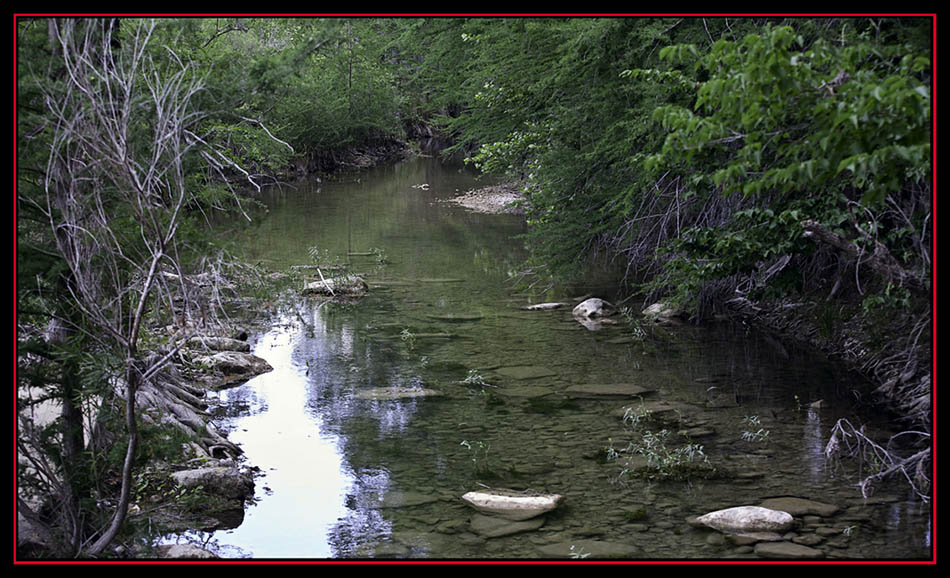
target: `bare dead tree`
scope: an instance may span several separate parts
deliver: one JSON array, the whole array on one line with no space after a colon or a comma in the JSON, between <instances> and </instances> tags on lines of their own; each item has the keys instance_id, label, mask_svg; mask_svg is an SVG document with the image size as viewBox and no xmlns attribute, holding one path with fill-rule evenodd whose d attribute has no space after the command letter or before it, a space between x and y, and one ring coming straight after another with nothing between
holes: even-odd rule
<instances>
[{"instance_id":1,"label":"bare dead tree","mask_svg":"<svg viewBox=\"0 0 950 578\"><path fill-rule=\"evenodd\" d=\"M132 471L138 443L137 398L164 399L155 381L187 336L163 356L141 350L141 338L147 317L161 313L172 319L185 314L191 300L187 282L169 283L168 278L185 279L178 256L177 235L185 206L194 197L186 183L186 158L220 157L206 142L194 136L202 114L196 105L196 97L203 89L202 79L169 47L153 48L154 21L132 21L122 28L122 43L115 41L116 26L108 19L63 19L50 21L50 36L55 39L65 73L62 89L47 94L46 103L54 129L45 179L45 211L56 249L68 266L67 289L71 305L79 311L86 324L81 328L124 360L123 376L115 380L123 397L127 443L121 474L121 490L109 525L78 543L77 555L98 556L116 536L125 520L132 487ZM184 415L183 420L194 421L194 415Z\"/></svg>"}]
</instances>

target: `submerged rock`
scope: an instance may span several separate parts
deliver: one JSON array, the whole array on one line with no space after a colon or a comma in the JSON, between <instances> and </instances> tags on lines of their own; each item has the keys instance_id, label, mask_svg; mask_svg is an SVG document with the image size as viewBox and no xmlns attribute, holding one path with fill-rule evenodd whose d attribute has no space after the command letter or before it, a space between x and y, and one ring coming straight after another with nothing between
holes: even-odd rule
<instances>
[{"instance_id":1,"label":"submerged rock","mask_svg":"<svg viewBox=\"0 0 950 578\"><path fill-rule=\"evenodd\" d=\"M563 495L553 494L527 494L519 492L500 490L493 490L489 491L475 491L464 494L461 499L483 514L496 516L509 520L518 521L527 520L554 510L564 499Z\"/></svg>"},{"instance_id":2,"label":"submerged rock","mask_svg":"<svg viewBox=\"0 0 950 578\"><path fill-rule=\"evenodd\" d=\"M389 509L390 508L405 508L412 507L434 503L439 501L438 497L431 494L417 492L397 491L390 491L380 498L378 502L369 504L371 508Z\"/></svg>"},{"instance_id":3,"label":"submerged rock","mask_svg":"<svg viewBox=\"0 0 950 578\"><path fill-rule=\"evenodd\" d=\"M375 388L358 392L356 398L366 400L390 400L407 399L442 396L442 392L436 390L421 388L389 387L384 387L380 388Z\"/></svg>"},{"instance_id":4,"label":"submerged rock","mask_svg":"<svg viewBox=\"0 0 950 578\"><path fill-rule=\"evenodd\" d=\"M840 508L834 505L796 497L779 497L766 500L760 504L761 507L784 511L794 516L815 515L826 517L831 516L838 512Z\"/></svg>"},{"instance_id":5,"label":"submerged rock","mask_svg":"<svg viewBox=\"0 0 950 578\"><path fill-rule=\"evenodd\" d=\"M567 306L567 303L555 302L544 303L536 304L525 307L526 310L533 311L545 311L557 309Z\"/></svg>"},{"instance_id":6,"label":"submerged rock","mask_svg":"<svg viewBox=\"0 0 950 578\"><path fill-rule=\"evenodd\" d=\"M438 321L459 323L463 322L476 321L480 320L484 317L478 313L464 314L466 313L446 313L444 314L432 314L428 315L429 318Z\"/></svg>"},{"instance_id":7,"label":"submerged rock","mask_svg":"<svg viewBox=\"0 0 950 578\"><path fill-rule=\"evenodd\" d=\"M755 554L763 558L778 559L817 559L824 558L825 554L820 550L791 542L783 541L785 542L760 542L755 545Z\"/></svg>"},{"instance_id":8,"label":"submerged rock","mask_svg":"<svg viewBox=\"0 0 950 578\"><path fill-rule=\"evenodd\" d=\"M638 556L639 552L638 548L631 544L594 540L572 540L544 546L539 548L542 555L548 558L600 559L633 558Z\"/></svg>"},{"instance_id":9,"label":"submerged rock","mask_svg":"<svg viewBox=\"0 0 950 578\"><path fill-rule=\"evenodd\" d=\"M676 433L681 437L688 439L698 439L711 437L717 435L714 429L706 427L696 426L698 427L691 427L687 429L680 430Z\"/></svg>"},{"instance_id":10,"label":"submerged rock","mask_svg":"<svg viewBox=\"0 0 950 578\"><path fill-rule=\"evenodd\" d=\"M551 388L540 386L533 386L517 385L519 386L508 387L498 390L498 394L503 396L510 397L533 399L540 398L553 394L555 392Z\"/></svg>"},{"instance_id":11,"label":"submerged rock","mask_svg":"<svg viewBox=\"0 0 950 578\"><path fill-rule=\"evenodd\" d=\"M697 518L695 522L723 532L738 533L767 532L782 532L791 529L794 525L794 520L791 514L783 511L774 510L757 506L740 506L711 512Z\"/></svg>"},{"instance_id":12,"label":"submerged rock","mask_svg":"<svg viewBox=\"0 0 950 578\"><path fill-rule=\"evenodd\" d=\"M536 517L531 519L519 521L514 521L498 517L479 514L474 514L471 520L471 528L474 533L486 538L495 538L535 530L541 527L545 521L543 517Z\"/></svg>"},{"instance_id":13,"label":"submerged rock","mask_svg":"<svg viewBox=\"0 0 950 578\"><path fill-rule=\"evenodd\" d=\"M421 283L435 284L456 283L461 283L466 280L459 278L419 278L417 281Z\"/></svg>"},{"instance_id":14,"label":"submerged rock","mask_svg":"<svg viewBox=\"0 0 950 578\"><path fill-rule=\"evenodd\" d=\"M552 377L558 374L552 370L541 366L509 366L496 369L496 373L503 377L518 380L525 380L536 379L546 377Z\"/></svg>"},{"instance_id":15,"label":"submerged rock","mask_svg":"<svg viewBox=\"0 0 950 578\"><path fill-rule=\"evenodd\" d=\"M614 384L582 384L569 387L565 392L569 396L575 398L591 398L596 399L619 398L628 398L637 397L653 393L657 390L653 388L630 383L616 383Z\"/></svg>"},{"instance_id":16,"label":"submerged rock","mask_svg":"<svg viewBox=\"0 0 950 578\"><path fill-rule=\"evenodd\" d=\"M698 407L687 403L664 400L642 400L636 405L625 405L612 413L623 420L634 420L638 418L647 418L664 422L671 422L680 423L685 418L702 410Z\"/></svg>"}]
</instances>

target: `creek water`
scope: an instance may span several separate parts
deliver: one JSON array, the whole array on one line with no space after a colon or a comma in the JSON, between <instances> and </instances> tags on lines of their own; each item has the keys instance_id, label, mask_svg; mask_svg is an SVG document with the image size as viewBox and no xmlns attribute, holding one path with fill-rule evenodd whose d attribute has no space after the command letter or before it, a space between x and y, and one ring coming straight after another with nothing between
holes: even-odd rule
<instances>
[{"instance_id":1,"label":"creek water","mask_svg":"<svg viewBox=\"0 0 950 578\"><path fill-rule=\"evenodd\" d=\"M836 514L804 516L794 535L829 559L930 559L931 511L900 484L881 487L869 500L863 500L851 462L831 463L823 455L832 426L841 418L886 436L890 426L855 403L868 386L812 352L798 349L734 324L652 326L633 316L591 331L571 317L574 300L585 293L612 299L607 283L529 291L514 280L525 259L522 216L479 214L443 201L482 184L467 170L420 158L320 182L316 180L267 189L259 198L268 209L239 234L244 259L279 270L321 259L343 262L369 282L370 293L354 303L332 303L304 297L274 306L273 323L252 337L255 354L269 361L275 370L219 394L218 427L243 448L248 463L260 468L255 498L238 528L179 536L229 558L287 558L562 559L608 556L640 560L757 559L753 545L689 525L687 518L725 507L756 504L776 496L795 496L838 506ZM509 534L479 517L460 497L484 486L557 493L565 499L540 525ZM644 434L663 443L651 450L669 456L690 442L710 462L732 473L722 478L663 480L631 476L632 441L643 447ZM577 393L578 385L632 383L650 390L639 399ZM637 408L660 400L676 407L663 422L647 419ZM379 388L438 392L439 396L387 398ZM527 311L525 305L560 300L571 306L550 311Z\"/></svg>"}]
</instances>

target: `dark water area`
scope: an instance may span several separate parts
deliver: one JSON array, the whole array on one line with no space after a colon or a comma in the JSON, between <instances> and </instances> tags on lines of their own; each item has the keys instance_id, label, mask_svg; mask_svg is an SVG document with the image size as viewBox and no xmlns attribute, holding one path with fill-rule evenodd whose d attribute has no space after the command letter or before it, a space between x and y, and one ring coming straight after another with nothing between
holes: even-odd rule
<instances>
[{"instance_id":1,"label":"dark water area","mask_svg":"<svg viewBox=\"0 0 950 578\"><path fill-rule=\"evenodd\" d=\"M217 426L244 449L247 462L260 468L255 500L237 529L179 536L232 558L567 559L606 556L637 560L761 559L750 543L691 525L686 520L720 508L757 504L774 497L793 496L838 506L834 515L806 515L791 536L831 559L930 559L931 509L900 484L882 487L868 500L862 498L853 464L829 462L823 454L833 425L843 418L886 437L891 424L856 403L868 386L819 356L756 333L738 324L650 326L636 312L592 331L571 318L573 300L588 292L609 299L607 285L592 278L588 287L552 288L535 294L516 281L525 258L522 216L479 214L443 201L484 183L467 170L422 158L321 182L311 181L267 189L260 199L269 210L239 234L242 258L278 271L313 263L345 263L369 282L369 295L348 305L304 297L274 304L273 324L253 337L254 351L276 369L220 394ZM497 530L460 499L463 494L488 486L564 495L563 504L531 528ZM730 475L670 480L646 479L629 475L636 462L630 443L642 444L645 435L665 441L667 451L688 446ZM589 393L592 385L633 384L647 392L637 399ZM524 306L553 300L572 304L554 311L527 311ZM647 419L660 401L673 408L662 421Z\"/></svg>"}]
</instances>

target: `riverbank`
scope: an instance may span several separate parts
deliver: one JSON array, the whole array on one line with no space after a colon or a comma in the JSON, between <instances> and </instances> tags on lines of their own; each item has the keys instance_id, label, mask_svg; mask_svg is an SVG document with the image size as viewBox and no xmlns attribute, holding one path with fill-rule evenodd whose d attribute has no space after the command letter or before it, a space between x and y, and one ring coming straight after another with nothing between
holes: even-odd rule
<instances>
[{"instance_id":1,"label":"riverbank","mask_svg":"<svg viewBox=\"0 0 950 578\"><path fill-rule=\"evenodd\" d=\"M902 315L877 315L872 318L863 313L860 301L844 299L830 303L804 296L756 302L738 298L729 303L730 311L740 320L779 337L811 347L866 378L871 384L871 391L855 393L870 399L908 426L930 430L932 417L931 390L933 361L931 345L930 310ZM834 311L834 318L829 320L829 311Z\"/></svg>"}]
</instances>

